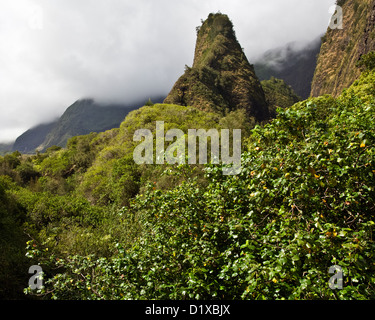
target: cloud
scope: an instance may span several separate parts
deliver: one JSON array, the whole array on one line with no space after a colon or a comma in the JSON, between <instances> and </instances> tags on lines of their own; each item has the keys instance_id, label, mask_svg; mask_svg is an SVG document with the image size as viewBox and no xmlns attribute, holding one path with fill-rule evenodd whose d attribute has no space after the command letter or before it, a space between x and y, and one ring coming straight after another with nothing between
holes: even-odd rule
<instances>
[{"instance_id":1,"label":"cloud","mask_svg":"<svg viewBox=\"0 0 375 320\"><path fill-rule=\"evenodd\" d=\"M326 30L329 18L328 10L335 0L234 0L230 1L218 0L157 0L109 0L105 1L83 0L78 1L70 0L2 0L0 4L0 71L0 141L12 140L30 127L57 117L78 98L92 97L100 101L132 103L140 99L146 99L150 96L167 94L177 79L183 72L185 64L192 65L196 35L195 27L212 12L220 11L229 15L234 24L237 36L250 61L265 51L288 42L314 38Z\"/></svg>"}]
</instances>

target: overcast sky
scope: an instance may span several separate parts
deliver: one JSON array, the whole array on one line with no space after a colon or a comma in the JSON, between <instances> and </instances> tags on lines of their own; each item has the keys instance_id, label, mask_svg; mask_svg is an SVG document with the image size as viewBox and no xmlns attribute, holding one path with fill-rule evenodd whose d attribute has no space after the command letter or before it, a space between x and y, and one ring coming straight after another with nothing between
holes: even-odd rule
<instances>
[{"instance_id":1,"label":"overcast sky","mask_svg":"<svg viewBox=\"0 0 375 320\"><path fill-rule=\"evenodd\" d=\"M98 100L129 103L156 95L166 95L180 75L184 72L184 65L192 65L196 36L195 29L210 12L220 12L228 14L233 23L239 41L251 63L264 51L294 41L309 41L324 33L328 26L329 10L336 0L145 0L0 0L0 142L13 140L30 127L53 119L61 115L69 105L80 98L91 97Z\"/></svg>"}]
</instances>

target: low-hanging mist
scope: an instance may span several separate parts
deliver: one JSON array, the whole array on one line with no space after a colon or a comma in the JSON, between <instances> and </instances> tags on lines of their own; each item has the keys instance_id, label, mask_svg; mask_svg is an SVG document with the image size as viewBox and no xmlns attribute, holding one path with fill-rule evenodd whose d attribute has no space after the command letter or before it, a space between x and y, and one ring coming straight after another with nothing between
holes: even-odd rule
<instances>
[{"instance_id":1,"label":"low-hanging mist","mask_svg":"<svg viewBox=\"0 0 375 320\"><path fill-rule=\"evenodd\" d=\"M140 99L167 94L178 76L183 72L185 64L192 63L195 38L194 28L212 12L222 11L230 16L237 31L237 36L251 62L264 51L290 42L312 39L326 30L329 18L329 8L335 0L299 0L285 1L273 0L248 2L240 0L228 2L222 0L199 2L195 0L172 1L168 0L154 1L124 1L112 0L104 2L61 0L54 1L38 0L30 1L22 0L16 1L5 0L0 3L1 42L7 44L0 48L0 62L1 68L0 85L0 141L10 141L32 126L58 118L76 99L93 98L99 102L120 103L130 104Z\"/></svg>"}]
</instances>

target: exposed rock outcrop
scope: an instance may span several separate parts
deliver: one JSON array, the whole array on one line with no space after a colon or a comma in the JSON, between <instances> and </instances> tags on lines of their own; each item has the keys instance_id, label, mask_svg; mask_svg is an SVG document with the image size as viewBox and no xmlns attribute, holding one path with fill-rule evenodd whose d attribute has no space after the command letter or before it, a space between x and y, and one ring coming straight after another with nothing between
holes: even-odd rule
<instances>
[{"instance_id":1,"label":"exposed rock outcrop","mask_svg":"<svg viewBox=\"0 0 375 320\"><path fill-rule=\"evenodd\" d=\"M186 67L185 73L180 77L163 103L191 106L207 111L217 111L223 113L239 109L245 109L248 115L254 117L258 120L263 120L269 118L268 108L263 90L259 80L255 74L253 66L248 61L236 37L232 23L226 14L211 14L198 30L193 67Z\"/></svg>"}]
</instances>

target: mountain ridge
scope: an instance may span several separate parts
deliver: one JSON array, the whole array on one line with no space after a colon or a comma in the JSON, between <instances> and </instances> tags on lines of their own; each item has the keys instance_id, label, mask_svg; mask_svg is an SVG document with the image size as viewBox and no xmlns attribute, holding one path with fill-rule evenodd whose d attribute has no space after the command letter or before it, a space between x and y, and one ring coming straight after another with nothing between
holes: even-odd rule
<instances>
[{"instance_id":1,"label":"mountain ridge","mask_svg":"<svg viewBox=\"0 0 375 320\"><path fill-rule=\"evenodd\" d=\"M84 135L93 132L101 132L118 127L129 112L138 108L144 105L145 101L135 103L131 106L126 104L111 104L97 103L93 98L79 99L66 109L59 119L46 124L41 124L28 130L18 137L12 148L13 151L19 151L26 154L35 153L37 150L42 152L54 145L61 147L65 147L68 140L75 136ZM158 96L155 100L162 100Z\"/></svg>"}]
</instances>

